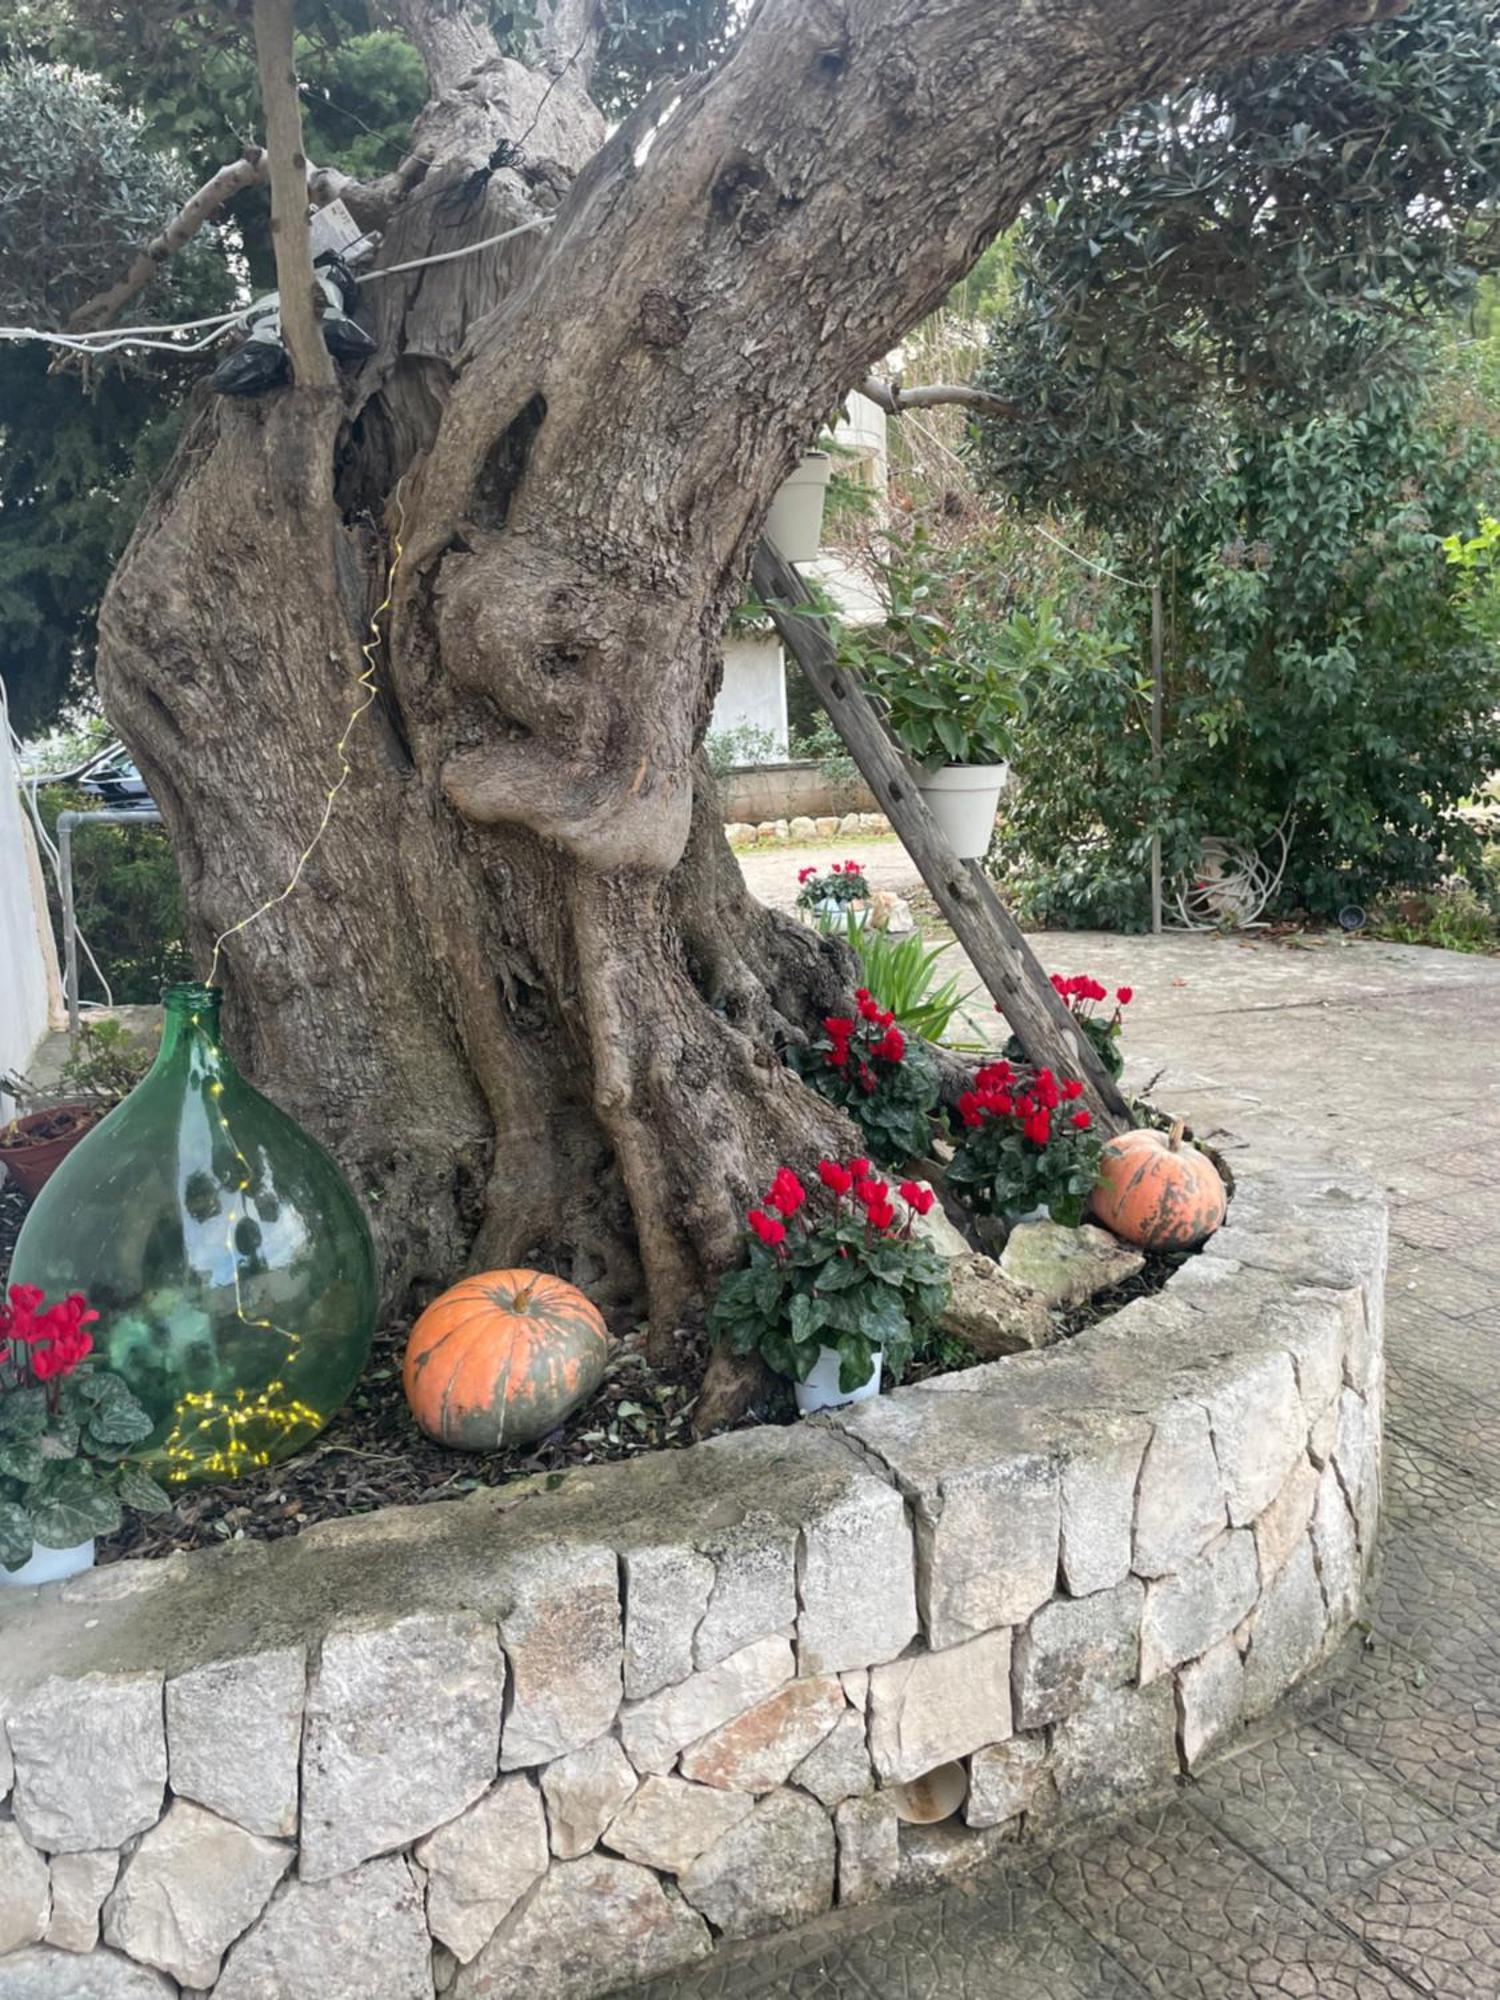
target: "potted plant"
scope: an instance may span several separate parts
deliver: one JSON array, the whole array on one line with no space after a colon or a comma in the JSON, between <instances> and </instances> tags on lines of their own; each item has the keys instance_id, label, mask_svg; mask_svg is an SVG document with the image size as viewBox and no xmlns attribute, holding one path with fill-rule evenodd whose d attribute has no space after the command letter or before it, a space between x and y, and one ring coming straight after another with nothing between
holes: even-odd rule
<instances>
[{"instance_id":1,"label":"potted plant","mask_svg":"<svg viewBox=\"0 0 1500 2000\"><path fill-rule=\"evenodd\" d=\"M36 1287L15 1284L0 1307L0 1586L57 1581L93 1566L95 1538L120 1527L122 1505L152 1514L169 1508L169 1495L127 1456L150 1432L153 1421L117 1374L90 1365L93 1339L87 1327L98 1318L78 1292L44 1309L44 1294Z\"/></svg>"},{"instance_id":2,"label":"potted plant","mask_svg":"<svg viewBox=\"0 0 1500 2000\"><path fill-rule=\"evenodd\" d=\"M824 509L833 467L832 453L816 447L803 453L796 467L776 490L765 524L765 534L785 560L791 563L810 562L817 557L821 544Z\"/></svg>"},{"instance_id":3,"label":"potted plant","mask_svg":"<svg viewBox=\"0 0 1500 2000\"><path fill-rule=\"evenodd\" d=\"M153 1051L147 1043L129 1034L118 1021L102 1019L84 1024L72 1053L59 1074L63 1097L51 1105L40 1104L42 1092L21 1076L9 1075L0 1080L9 1095L36 1106L0 1129L0 1160L8 1177L28 1200L33 1200L65 1157L142 1078L151 1065Z\"/></svg>"},{"instance_id":4,"label":"potted plant","mask_svg":"<svg viewBox=\"0 0 1500 2000\"><path fill-rule=\"evenodd\" d=\"M821 930L845 929L847 921L863 926L869 908L870 890L858 861L848 860L842 863L834 862L826 873L813 866L804 867L798 875L797 907L812 914Z\"/></svg>"},{"instance_id":5,"label":"potted plant","mask_svg":"<svg viewBox=\"0 0 1500 2000\"><path fill-rule=\"evenodd\" d=\"M957 1105L962 1131L946 1179L951 1192L977 1213L1002 1216L1011 1224L1046 1214L1061 1225L1078 1226L1099 1179L1101 1143L1089 1111L1079 1103L1084 1088L1078 1080L1058 1079L1049 1068L1019 1073L1007 1059L978 1070L972 1088L961 1095Z\"/></svg>"},{"instance_id":6,"label":"potted plant","mask_svg":"<svg viewBox=\"0 0 1500 2000\"><path fill-rule=\"evenodd\" d=\"M902 1183L898 1208L887 1182L874 1176L868 1159L822 1160L817 1188L810 1192L790 1168L779 1168L762 1206L748 1212L742 1263L724 1276L709 1314L709 1329L741 1355L757 1351L773 1371L791 1381L802 1413L874 1396L879 1390L883 1369L898 1381L909 1358L933 1326L948 1300L948 1277L943 1257L913 1226L933 1204L933 1190L915 1182Z\"/></svg>"},{"instance_id":7,"label":"potted plant","mask_svg":"<svg viewBox=\"0 0 1500 2000\"><path fill-rule=\"evenodd\" d=\"M1089 1039L1111 1077L1118 1079L1123 1070L1124 1059L1120 1044L1123 1028L1123 1009L1133 1000L1133 988L1124 985L1115 990L1113 1011L1097 1013L1096 1007L1110 1000L1108 988L1088 975L1064 976L1055 973L1050 976L1053 987L1064 1001L1083 1034ZM1014 1064L1024 1061L1024 1052L1018 1040L1012 1035L1004 1046L1003 1055Z\"/></svg>"},{"instance_id":8,"label":"potted plant","mask_svg":"<svg viewBox=\"0 0 1500 2000\"><path fill-rule=\"evenodd\" d=\"M787 1062L811 1088L846 1111L858 1126L872 1155L882 1164L899 1168L928 1151L932 1136L931 1115L938 1101L940 1081L931 1057L922 1043L903 1034L891 1010L881 1009L864 987L856 993L853 1014L825 1018L820 1036L809 1046L788 1048Z\"/></svg>"},{"instance_id":9,"label":"potted plant","mask_svg":"<svg viewBox=\"0 0 1500 2000\"><path fill-rule=\"evenodd\" d=\"M880 566L887 613L884 625L869 632L844 632L842 650L883 709L887 728L918 772L917 787L959 858L981 859L989 848L1000 795L1006 780L1023 676L1040 664L1058 636L1051 606L1042 605L1036 617L997 617L967 592L962 570L933 556L920 530Z\"/></svg>"}]
</instances>

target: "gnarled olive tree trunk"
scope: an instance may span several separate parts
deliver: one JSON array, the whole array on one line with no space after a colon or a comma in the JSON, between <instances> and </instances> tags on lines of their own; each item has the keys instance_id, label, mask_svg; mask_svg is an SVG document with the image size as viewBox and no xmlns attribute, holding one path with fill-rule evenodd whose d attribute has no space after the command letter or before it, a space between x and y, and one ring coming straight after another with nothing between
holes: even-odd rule
<instances>
[{"instance_id":1,"label":"gnarled olive tree trunk","mask_svg":"<svg viewBox=\"0 0 1500 2000\"><path fill-rule=\"evenodd\" d=\"M367 287L378 355L351 381L202 404L114 579L101 621L100 680L109 713L138 758L174 836L199 951L283 885L318 831L387 573L400 546L373 707L348 739L352 773L294 895L224 946L233 1033L250 1069L339 1154L377 1219L393 1297L483 1263L533 1262L573 1275L603 1297L644 1300L664 1328L729 1249L739 1208L772 1167L847 1139L834 1114L777 1061L777 1041L806 1031L844 991L839 952L750 901L724 842L701 743L721 667L720 634L776 483L844 393L947 289L1057 163L1131 100L1191 73L1393 9L1362 0L763 0L724 67L661 96L609 139L586 94L590 19L583 4L553 15L537 71L500 57L483 26L435 0L401 0L434 82L407 165L378 188L341 188L358 217L383 228L379 268L465 246L546 215L548 229Z\"/></svg>"}]
</instances>

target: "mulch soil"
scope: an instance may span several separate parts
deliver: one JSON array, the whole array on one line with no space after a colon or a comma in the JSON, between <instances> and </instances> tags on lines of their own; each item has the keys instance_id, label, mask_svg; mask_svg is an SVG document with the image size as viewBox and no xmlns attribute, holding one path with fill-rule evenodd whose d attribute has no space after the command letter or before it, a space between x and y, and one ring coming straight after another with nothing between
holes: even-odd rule
<instances>
[{"instance_id":1,"label":"mulch soil","mask_svg":"<svg viewBox=\"0 0 1500 2000\"><path fill-rule=\"evenodd\" d=\"M416 1428L404 1400L400 1364L408 1329L405 1322L382 1327L376 1334L369 1363L351 1399L306 1451L249 1479L186 1489L162 1516L128 1515L120 1532L98 1543L98 1563L157 1558L240 1539L277 1541L313 1524L396 1505L438 1503L534 1474L632 1457L640 1452L685 1447L695 1441L691 1420L708 1346L701 1328L682 1331L680 1374L663 1375L645 1360L643 1329L617 1325L617 1343L599 1393L563 1426L533 1446L489 1453L463 1453L431 1442ZM1160 1290L1183 1256L1151 1256L1139 1276L1058 1317L1059 1335L1068 1338L1131 1300ZM12 1187L0 1187L0 1284L4 1280L27 1204ZM795 1408L788 1386L777 1382L735 1428L795 1421ZM960 1341L946 1340L938 1353L909 1370L910 1382L974 1365L976 1358Z\"/></svg>"}]
</instances>

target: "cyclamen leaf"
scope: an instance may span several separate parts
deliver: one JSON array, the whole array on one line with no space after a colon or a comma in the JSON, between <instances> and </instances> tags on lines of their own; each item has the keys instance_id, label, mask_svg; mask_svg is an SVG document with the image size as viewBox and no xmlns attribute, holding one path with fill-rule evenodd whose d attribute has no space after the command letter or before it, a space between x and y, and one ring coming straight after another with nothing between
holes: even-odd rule
<instances>
[{"instance_id":1,"label":"cyclamen leaf","mask_svg":"<svg viewBox=\"0 0 1500 2000\"><path fill-rule=\"evenodd\" d=\"M171 1497L143 1468L134 1463L127 1462L120 1467L116 1482L116 1492L121 1503L140 1513L154 1515L169 1511L172 1505Z\"/></svg>"},{"instance_id":2,"label":"cyclamen leaf","mask_svg":"<svg viewBox=\"0 0 1500 2000\"><path fill-rule=\"evenodd\" d=\"M46 1464L42 1440L22 1439L0 1444L0 1474L29 1485L40 1478Z\"/></svg>"},{"instance_id":3,"label":"cyclamen leaf","mask_svg":"<svg viewBox=\"0 0 1500 2000\"><path fill-rule=\"evenodd\" d=\"M25 1507L17 1502L0 1500L0 1567L15 1569L21 1567L32 1555L34 1539L30 1515Z\"/></svg>"},{"instance_id":4,"label":"cyclamen leaf","mask_svg":"<svg viewBox=\"0 0 1500 2000\"><path fill-rule=\"evenodd\" d=\"M31 1509L34 1537L45 1547L68 1548L95 1536L111 1534L119 1527L122 1517L119 1503L113 1492L100 1483L87 1465L77 1460L49 1468L36 1490Z\"/></svg>"},{"instance_id":5,"label":"cyclamen leaf","mask_svg":"<svg viewBox=\"0 0 1500 2000\"><path fill-rule=\"evenodd\" d=\"M149 1435L154 1427L152 1417L128 1394L96 1405L87 1420L86 1433L91 1444L127 1446L141 1441Z\"/></svg>"}]
</instances>

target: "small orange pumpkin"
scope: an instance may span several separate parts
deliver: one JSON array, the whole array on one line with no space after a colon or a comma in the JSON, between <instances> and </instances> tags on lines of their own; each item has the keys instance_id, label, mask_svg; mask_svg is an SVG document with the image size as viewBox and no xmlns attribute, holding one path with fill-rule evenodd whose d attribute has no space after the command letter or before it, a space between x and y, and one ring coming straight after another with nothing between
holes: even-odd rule
<instances>
[{"instance_id":1,"label":"small orange pumpkin","mask_svg":"<svg viewBox=\"0 0 1500 2000\"><path fill-rule=\"evenodd\" d=\"M556 1277L523 1268L485 1272L465 1278L434 1300L418 1318L409 1337L403 1364L403 1388L416 1423L432 1439L460 1450L486 1450L530 1442L549 1433L598 1388L608 1357L609 1335L600 1313L580 1291Z\"/></svg>"},{"instance_id":2,"label":"small orange pumpkin","mask_svg":"<svg viewBox=\"0 0 1500 2000\"><path fill-rule=\"evenodd\" d=\"M1191 1249L1202 1243L1224 1222L1227 1206L1226 1188L1215 1166L1202 1152L1182 1142L1183 1126L1178 1122L1168 1135L1152 1129L1136 1129L1106 1143L1100 1159L1101 1180L1091 1196L1091 1212L1105 1227L1127 1242L1148 1249Z\"/></svg>"}]
</instances>

